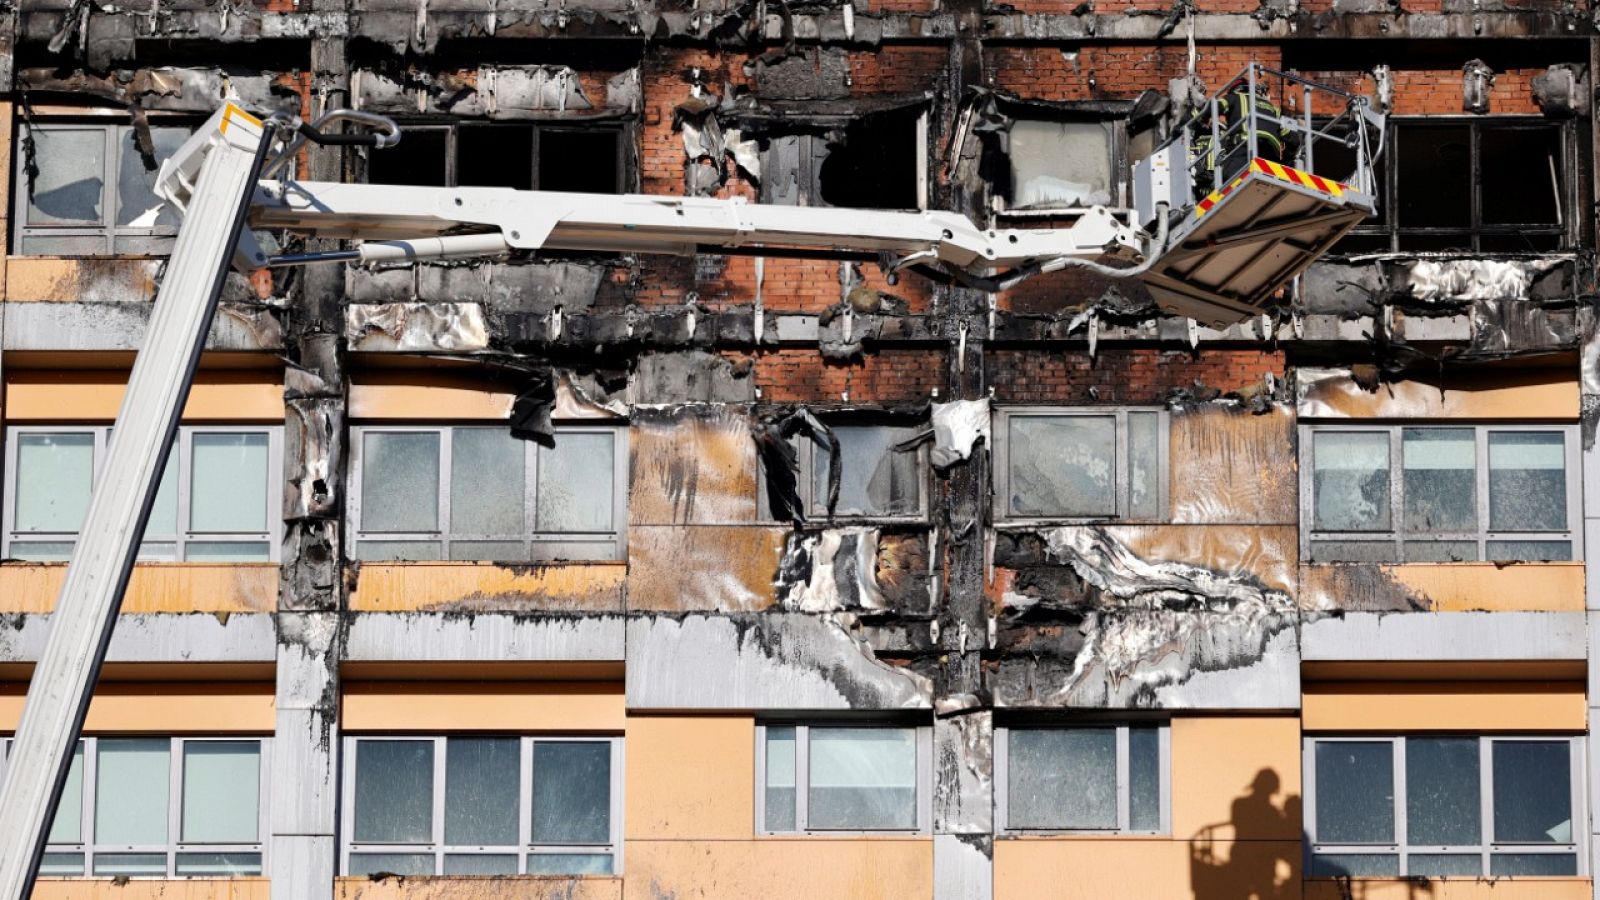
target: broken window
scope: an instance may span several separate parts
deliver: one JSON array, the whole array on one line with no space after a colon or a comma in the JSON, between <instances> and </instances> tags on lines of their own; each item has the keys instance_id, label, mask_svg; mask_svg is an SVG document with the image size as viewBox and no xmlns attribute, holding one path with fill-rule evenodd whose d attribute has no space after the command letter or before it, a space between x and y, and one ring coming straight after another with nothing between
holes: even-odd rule
<instances>
[{"instance_id":1,"label":"broken window","mask_svg":"<svg viewBox=\"0 0 1600 900\"><path fill-rule=\"evenodd\" d=\"M39 874L43 876L225 877L263 875L263 840L266 833L266 740L251 738L86 737L78 742L49 835Z\"/></svg>"},{"instance_id":2,"label":"broken window","mask_svg":"<svg viewBox=\"0 0 1600 900\"><path fill-rule=\"evenodd\" d=\"M148 127L151 154L141 152L138 129L129 124L75 122L19 123L14 149L14 170L17 174L13 247L17 254L76 256L119 254L159 254L169 252L180 222L177 212L153 193L159 166L193 133L193 126L173 124ZM26 145L31 138L33 152L29 155Z\"/></svg>"},{"instance_id":3,"label":"broken window","mask_svg":"<svg viewBox=\"0 0 1600 900\"><path fill-rule=\"evenodd\" d=\"M925 432L922 426L833 421L828 424L839 444L839 491L832 518L879 519L917 519L926 515L927 447L916 439ZM799 465L797 485L801 507L807 518L829 519L828 501L832 476L830 449L822 440L802 435L793 438ZM766 489L759 494L764 516L770 517Z\"/></svg>"},{"instance_id":4,"label":"broken window","mask_svg":"<svg viewBox=\"0 0 1600 900\"><path fill-rule=\"evenodd\" d=\"M351 514L354 525L352 557L363 560L446 560L501 561L621 559L623 554L621 524L624 520L626 451L619 444L625 432L610 426L558 427L551 447L513 437L508 427L498 426L368 426L352 430L354 483L351 492Z\"/></svg>"},{"instance_id":5,"label":"broken window","mask_svg":"<svg viewBox=\"0 0 1600 900\"><path fill-rule=\"evenodd\" d=\"M621 739L496 736L347 738L343 817L343 872L348 875L387 873L399 875L618 875L621 809Z\"/></svg>"},{"instance_id":6,"label":"broken window","mask_svg":"<svg viewBox=\"0 0 1600 900\"><path fill-rule=\"evenodd\" d=\"M141 561L264 562L277 560L282 520L277 513L281 466L281 426L182 426L174 443L139 547ZM8 501L4 507L6 558L43 562L67 561L86 513L95 477L104 462L112 429L107 426L20 426L9 429L6 454Z\"/></svg>"},{"instance_id":7,"label":"broken window","mask_svg":"<svg viewBox=\"0 0 1600 900\"><path fill-rule=\"evenodd\" d=\"M1007 183L997 190L996 205L1001 211L1030 212L1079 209L1097 205L1114 205L1121 196L1122 123L1117 120L1089 118L1068 119L1017 118L1010 123L1007 138L1009 169Z\"/></svg>"},{"instance_id":8,"label":"broken window","mask_svg":"<svg viewBox=\"0 0 1600 900\"><path fill-rule=\"evenodd\" d=\"M908 727L810 724L774 722L758 727L757 796L758 820L764 833L843 831L927 831L931 816L930 800L921 786L928 783L932 740L928 728Z\"/></svg>"},{"instance_id":9,"label":"broken window","mask_svg":"<svg viewBox=\"0 0 1600 900\"><path fill-rule=\"evenodd\" d=\"M1307 738L1305 828L1312 845L1310 878L1373 877L1462 878L1580 875L1584 869L1574 826L1582 806L1582 784L1573 774L1582 754L1577 739L1469 736L1407 737L1374 736L1355 738Z\"/></svg>"},{"instance_id":10,"label":"broken window","mask_svg":"<svg viewBox=\"0 0 1600 900\"><path fill-rule=\"evenodd\" d=\"M618 194L628 189L626 143L621 124L592 124L517 122L403 123L403 139L392 147L367 151L367 183L438 187L499 187L516 189Z\"/></svg>"},{"instance_id":11,"label":"broken window","mask_svg":"<svg viewBox=\"0 0 1600 900\"><path fill-rule=\"evenodd\" d=\"M1569 426L1518 427L1473 425L1386 426L1303 426L1301 447L1311 457L1302 463L1303 521L1310 522L1303 549L1309 560L1325 562L1418 562L1568 560L1580 558L1576 478L1576 432Z\"/></svg>"},{"instance_id":12,"label":"broken window","mask_svg":"<svg viewBox=\"0 0 1600 900\"><path fill-rule=\"evenodd\" d=\"M1339 252L1544 252L1568 249L1571 245L1571 212L1574 200L1571 185L1572 135L1568 125L1531 117L1390 119L1383 155L1376 162L1378 215L1362 223L1334 248ZM1355 151L1322 140L1316 145L1318 171L1354 170Z\"/></svg>"},{"instance_id":13,"label":"broken window","mask_svg":"<svg viewBox=\"0 0 1600 900\"><path fill-rule=\"evenodd\" d=\"M1159 409L1106 407L1077 409L1023 408L1000 411L996 431L996 515L1003 519L1121 519L1154 520L1166 515L1167 414Z\"/></svg>"},{"instance_id":14,"label":"broken window","mask_svg":"<svg viewBox=\"0 0 1600 900\"><path fill-rule=\"evenodd\" d=\"M1123 833L1167 833L1170 753L1168 728L1159 722L1058 727L1017 727L996 729L997 799L1002 829L1015 832L1089 831Z\"/></svg>"},{"instance_id":15,"label":"broken window","mask_svg":"<svg viewBox=\"0 0 1600 900\"><path fill-rule=\"evenodd\" d=\"M925 208L927 187L926 112L920 105L858 116L836 125L795 126L763 131L760 189L760 202L783 205L828 206L868 209L915 210Z\"/></svg>"}]
</instances>

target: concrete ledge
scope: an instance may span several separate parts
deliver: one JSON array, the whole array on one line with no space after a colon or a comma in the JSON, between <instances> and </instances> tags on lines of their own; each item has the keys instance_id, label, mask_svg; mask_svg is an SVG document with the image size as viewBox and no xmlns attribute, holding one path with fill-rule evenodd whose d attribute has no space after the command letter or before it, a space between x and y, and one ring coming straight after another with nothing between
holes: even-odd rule
<instances>
[{"instance_id":1,"label":"concrete ledge","mask_svg":"<svg viewBox=\"0 0 1600 900\"><path fill-rule=\"evenodd\" d=\"M134 351L141 346L153 304L148 302L8 302L3 305L4 327L3 349L7 351ZM216 351L276 351L282 349L282 327L276 317L266 309L223 304L219 307L204 349Z\"/></svg>"},{"instance_id":2,"label":"concrete ledge","mask_svg":"<svg viewBox=\"0 0 1600 900\"><path fill-rule=\"evenodd\" d=\"M452 614L370 613L350 615L344 661L614 661L623 659L624 625L620 615L577 616L550 614Z\"/></svg>"},{"instance_id":3,"label":"concrete ledge","mask_svg":"<svg viewBox=\"0 0 1600 900\"><path fill-rule=\"evenodd\" d=\"M264 614L215 615L203 613L173 614L122 615L117 622L108 651L107 662L185 662L270 663L275 660L275 634L271 616ZM49 634L52 615L24 614L4 618L0 623L0 663L30 663L39 660Z\"/></svg>"},{"instance_id":4,"label":"concrete ledge","mask_svg":"<svg viewBox=\"0 0 1600 900\"><path fill-rule=\"evenodd\" d=\"M1586 653L1585 614L1574 612L1465 612L1461 613L1354 613L1318 618L1309 616L1302 626L1301 647L1303 661L1362 660L1391 661L1452 660L1550 660L1585 659Z\"/></svg>"}]
</instances>

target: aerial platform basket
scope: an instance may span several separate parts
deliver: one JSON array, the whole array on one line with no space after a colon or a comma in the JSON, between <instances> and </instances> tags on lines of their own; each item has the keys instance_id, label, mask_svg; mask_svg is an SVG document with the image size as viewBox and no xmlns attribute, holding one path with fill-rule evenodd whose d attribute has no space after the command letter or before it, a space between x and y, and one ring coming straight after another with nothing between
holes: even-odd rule
<instances>
[{"instance_id":1,"label":"aerial platform basket","mask_svg":"<svg viewBox=\"0 0 1600 900\"><path fill-rule=\"evenodd\" d=\"M1382 117L1370 112L1365 99L1252 64L1185 123L1171 139L1135 168L1136 209L1146 224L1159 214L1157 204L1165 197L1170 209L1168 246L1142 278L1155 300L1164 308L1219 326L1256 314L1272 304L1277 293L1352 228L1376 212L1371 143L1372 134L1381 135Z\"/></svg>"}]
</instances>

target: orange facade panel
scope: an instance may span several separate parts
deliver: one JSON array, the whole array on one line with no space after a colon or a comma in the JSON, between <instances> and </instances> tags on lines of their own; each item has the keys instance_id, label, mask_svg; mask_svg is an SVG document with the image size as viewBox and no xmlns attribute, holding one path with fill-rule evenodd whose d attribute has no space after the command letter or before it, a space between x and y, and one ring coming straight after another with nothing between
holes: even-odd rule
<instances>
[{"instance_id":1,"label":"orange facade panel","mask_svg":"<svg viewBox=\"0 0 1600 900\"><path fill-rule=\"evenodd\" d=\"M141 563L135 567L123 601L122 612L128 614L205 612L212 613L270 613L276 610L279 572L276 564ZM48 613L53 611L65 574L66 564L0 564L0 613Z\"/></svg>"},{"instance_id":2,"label":"orange facade panel","mask_svg":"<svg viewBox=\"0 0 1600 900\"><path fill-rule=\"evenodd\" d=\"M546 732L561 733L623 733L625 721L623 685L617 682L505 681L348 681L343 685L341 728L349 733L480 731L510 733Z\"/></svg>"},{"instance_id":3,"label":"orange facade panel","mask_svg":"<svg viewBox=\"0 0 1600 900\"><path fill-rule=\"evenodd\" d=\"M1341 881L1321 880L1307 882L1304 887L1304 900L1348 900L1355 897L1364 900L1417 900L1424 897L1428 900L1591 900L1591 879L1568 878L1564 879L1523 877L1511 879L1481 880L1429 879L1417 881L1403 880L1358 879Z\"/></svg>"},{"instance_id":4,"label":"orange facade panel","mask_svg":"<svg viewBox=\"0 0 1600 900\"><path fill-rule=\"evenodd\" d=\"M725 900L729 898L806 898L810 900L930 900L933 896L933 843L931 838L845 839L805 837L738 841L649 840L627 841L624 897L628 900Z\"/></svg>"},{"instance_id":5,"label":"orange facade panel","mask_svg":"<svg viewBox=\"0 0 1600 900\"><path fill-rule=\"evenodd\" d=\"M1296 900L1301 897L1299 841L1264 841L1192 839L1120 838L998 840L994 849L994 900L1141 900L1195 898L1199 900L1262 897Z\"/></svg>"},{"instance_id":6,"label":"orange facade panel","mask_svg":"<svg viewBox=\"0 0 1600 900\"><path fill-rule=\"evenodd\" d=\"M351 612L469 612L531 610L554 611L622 611L626 566L615 563L569 563L546 565L446 562L364 563L353 573L355 582L348 599Z\"/></svg>"},{"instance_id":7,"label":"orange facade panel","mask_svg":"<svg viewBox=\"0 0 1600 900\"><path fill-rule=\"evenodd\" d=\"M336 880L334 896L337 900L513 900L620 900L623 894L621 879L606 877L516 877L464 877L392 878L342 877Z\"/></svg>"},{"instance_id":8,"label":"orange facade panel","mask_svg":"<svg viewBox=\"0 0 1600 900\"><path fill-rule=\"evenodd\" d=\"M1301 607L1308 609L1352 608L1360 600L1385 608L1418 609L1433 612L1503 611L1557 611L1582 612L1585 608L1585 568L1583 563L1533 563L1506 565L1484 562L1424 563L1391 565L1311 564L1301 566Z\"/></svg>"},{"instance_id":9,"label":"orange facade panel","mask_svg":"<svg viewBox=\"0 0 1600 900\"><path fill-rule=\"evenodd\" d=\"M1409 733L1443 731L1494 732L1582 732L1586 726L1586 702L1582 681L1452 681L1446 682L1340 681L1305 684L1302 714L1305 731L1335 733L1362 732Z\"/></svg>"},{"instance_id":10,"label":"orange facade panel","mask_svg":"<svg viewBox=\"0 0 1600 900\"><path fill-rule=\"evenodd\" d=\"M1371 391L1361 385L1347 372L1338 370L1300 370L1298 411L1300 418L1355 419L1437 419L1454 418L1482 421L1573 421L1579 415L1579 383L1569 368L1507 370L1436 381L1411 380L1384 383Z\"/></svg>"},{"instance_id":11,"label":"orange facade panel","mask_svg":"<svg viewBox=\"0 0 1600 900\"><path fill-rule=\"evenodd\" d=\"M627 754L625 827L627 840L754 840L755 722L750 716L629 716L626 735Z\"/></svg>"},{"instance_id":12,"label":"orange facade panel","mask_svg":"<svg viewBox=\"0 0 1600 900\"><path fill-rule=\"evenodd\" d=\"M112 422L119 413L128 374L122 370L74 370L38 369L7 373L5 417L11 423L40 422ZM242 369L203 369L198 372L182 416L185 422L245 422L280 423L285 419L282 371Z\"/></svg>"},{"instance_id":13,"label":"orange facade panel","mask_svg":"<svg viewBox=\"0 0 1600 900\"><path fill-rule=\"evenodd\" d=\"M227 682L166 681L162 682L102 682L96 687L83 729L86 734L144 733L165 735L206 734L272 734L275 727L274 683L267 681ZM14 732L21 716L27 685L24 681L0 683L0 732Z\"/></svg>"},{"instance_id":14,"label":"orange facade panel","mask_svg":"<svg viewBox=\"0 0 1600 900\"><path fill-rule=\"evenodd\" d=\"M37 882L31 895L32 900L271 900L270 882L264 878L192 879L161 880L157 879L59 879L43 878Z\"/></svg>"}]
</instances>

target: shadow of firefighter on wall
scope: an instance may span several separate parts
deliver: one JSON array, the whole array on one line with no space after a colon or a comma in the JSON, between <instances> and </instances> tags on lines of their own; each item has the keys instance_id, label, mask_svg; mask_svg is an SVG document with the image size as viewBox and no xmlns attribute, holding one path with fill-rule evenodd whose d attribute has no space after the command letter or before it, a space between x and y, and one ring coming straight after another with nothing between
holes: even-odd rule
<instances>
[{"instance_id":1,"label":"shadow of firefighter on wall","mask_svg":"<svg viewBox=\"0 0 1600 900\"><path fill-rule=\"evenodd\" d=\"M1433 894L1432 885L1422 880L1373 884L1354 880L1326 860L1322 866L1324 881L1315 886L1301 883L1300 848L1310 841L1303 833L1303 806L1299 794L1287 794L1280 805L1274 802L1281 789L1280 777L1271 769L1260 769L1243 794L1231 803L1229 821L1203 827L1189 840L1191 885L1195 900L1399 900L1420 900ZM1286 838L1295 834L1303 835L1300 844Z\"/></svg>"}]
</instances>

